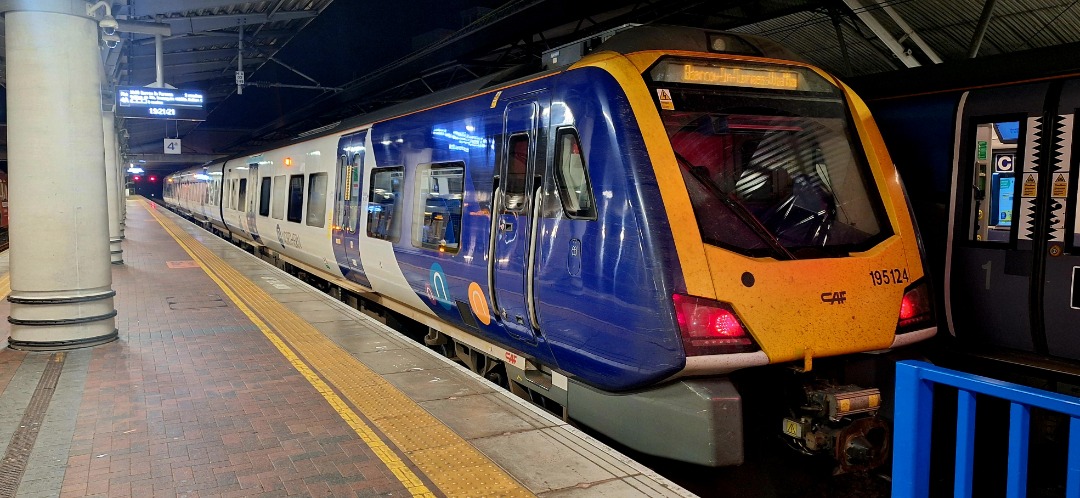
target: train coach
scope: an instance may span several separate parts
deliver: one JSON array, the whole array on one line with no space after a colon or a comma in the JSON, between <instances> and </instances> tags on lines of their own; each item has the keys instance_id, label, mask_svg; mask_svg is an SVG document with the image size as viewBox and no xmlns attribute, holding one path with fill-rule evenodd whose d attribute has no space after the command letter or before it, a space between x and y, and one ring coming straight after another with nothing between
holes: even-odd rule
<instances>
[{"instance_id":1,"label":"train coach","mask_svg":"<svg viewBox=\"0 0 1080 498\"><path fill-rule=\"evenodd\" d=\"M902 175L910 180L913 207L926 239L938 291L943 323L955 338L959 350L990 366L989 374L1000 378L1002 365L1021 367L1024 376L1045 378L1044 374L1080 376L1080 343L1075 336L1080 318L1080 218L1078 212L1076 113L1080 106L1080 44L982 58L944 68L928 67L901 74L870 77L852 82L872 98L872 107Z\"/></svg>"},{"instance_id":2,"label":"train coach","mask_svg":"<svg viewBox=\"0 0 1080 498\"><path fill-rule=\"evenodd\" d=\"M842 470L875 466L887 456L888 428L878 415L889 402L872 379L844 378L855 356L878 363L888 355L856 355L902 347L935 335L936 326L918 240L900 182L867 107L843 84L764 39L677 27L645 26L618 33L581 59L562 56L561 66L512 80L496 75L342 123L326 132L169 176L163 200L226 236L329 283L333 291L358 296L429 327L425 341L516 392L644 453L710 466L738 464L744 460L744 399L796 397L770 424L804 451L836 456Z\"/></svg>"}]
</instances>

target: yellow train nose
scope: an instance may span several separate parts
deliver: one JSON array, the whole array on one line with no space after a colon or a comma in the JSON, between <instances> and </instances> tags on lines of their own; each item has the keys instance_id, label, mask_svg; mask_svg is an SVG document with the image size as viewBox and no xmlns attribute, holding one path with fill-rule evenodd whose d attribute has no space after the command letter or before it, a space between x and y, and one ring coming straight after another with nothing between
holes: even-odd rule
<instances>
[{"instance_id":1,"label":"yellow train nose","mask_svg":"<svg viewBox=\"0 0 1080 498\"><path fill-rule=\"evenodd\" d=\"M783 261L738 257L738 264L732 264L732 253L713 247L707 247L706 252L713 268L712 277L718 298L731 304L771 363L794 361L809 361L813 358L889 348L894 339L905 289L923 275L920 266L909 268L903 245L898 237L893 237L867 252L846 257Z\"/></svg>"}]
</instances>

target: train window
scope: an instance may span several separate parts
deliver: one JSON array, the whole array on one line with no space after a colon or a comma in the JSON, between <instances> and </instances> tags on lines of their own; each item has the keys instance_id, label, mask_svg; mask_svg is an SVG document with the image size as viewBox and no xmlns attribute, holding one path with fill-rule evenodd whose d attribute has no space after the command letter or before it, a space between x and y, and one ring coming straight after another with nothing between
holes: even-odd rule
<instances>
[{"instance_id":1,"label":"train window","mask_svg":"<svg viewBox=\"0 0 1080 498\"><path fill-rule=\"evenodd\" d=\"M458 162L423 164L417 167L416 183L418 193L417 204L420 209L415 209L412 241L414 246L438 250L442 252L456 253L460 245L464 185L464 163Z\"/></svg>"},{"instance_id":2,"label":"train window","mask_svg":"<svg viewBox=\"0 0 1080 498\"><path fill-rule=\"evenodd\" d=\"M1076 178L1077 173L1074 173L1073 181L1074 189L1071 201L1072 206L1071 208L1074 221L1073 236L1073 249L1080 249L1080 180ZM1080 292L1078 292L1074 299L1080 299ZM1074 256L1078 252L1073 252Z\"/></svg>"},{"instance_id":3,"label":"train window","mask_svg":"<svg viewBox=\"0 0 1080 498\"><path fill-rule=\"evenodd\" d=\"M571 128L558 130L556 141L556 160L555 175L563 207L567 215L572 218L595 219L596 215L594 199L588 174L576 131Z\"/></svg>"},{"instance_id":4,"label":"train window","mask_svg":"<svg viewBox=\"0 0 1080 498\"><path fill-rule=\"evenodd\" d=\"M239 179L238 196L238 210L244 210L246 203L246 193L247 179Z\"/></svg>"},{"instance_id":5,"label":"train window","mask_svg":"<svg viewBox=\"0 0 1080 498\"><path fill-rule=\"evenodd\" d=\"M274 177L273 184L273 193L271 211L272 217L279 220L284 219L286 187L285 186L285 175L279 175Z\"/></svg>"},{"instance_id":6,"label":"train window","mask_svg":"<svg viewBox=\"0 0 1080 498\"><path fill-rule=\"evenodd\" d=\"M338 181L337 190L337 195L335 203L334 218L334 223L335 229L341 229L344 227L345 209L345 201L350 198L351 192L348 190L350 182L351 171L350 165L348 164L346 155L340 155L338 162L338 170L337 177Z\"/></svg>"},{"instance_id":7,"label":"train window","mask_svg":"<svg viewBox=\"0 0 1080 498\"><path fill-rule=\"evenodd\" d=\"M269 216L271 195L271 177L261 177L261 184L259 192L260 197L259 210L259 215L264 217Z\"/></svg>"},{"instance_id":8,"label":"train window","mask_svg":"<svg viewBox=\"0 0 1080 498\"><path fill-rule=\"evenodd\" d=\"M354 233L358 230L358 226L360 217L359 213L361 196L360 191L361 186L360 173L363 157L359 154L355 154L349 170L349 179L350 177L348 204L348 229L349 233Z\"/></svg>"},{"instance_id":9,"label":"train window","mask_svg":"<svg viewBox=\"0 0 1080 498\"><path fill-rule=\"evenodd\" d=\"M404 174L403 167L387 167L374 169L371 174L371 186L368 205L367 233L369 237L397 242L398 238L398 220L401 207Z\"/></svg>"},{"instance_id":10,"label":"train window","mask_svg":"<svg viewBox=\"0 0 1080 498\"><path fill-rule=\"evenodd\" d=\"M970 210L968 240L988 242L1007 243L1012 239L1016 185L1016 160L1018 156L1020 121L1003 121L992 123L979 123L975 125L975 135L971 150L974 160L971 168L970 195Z\"/></svg>"},{"instance_id":11,"label":"train window","mask_svg":"<svg viewBox=\"0 0 1080 498\"><path fill-rule=\"evenodd\" d=\"M302 216L304 196L304 175L291 175L289 182L289 189L288 206L287 221L298 223L302 222Z\"/></svg>"},{"instance_id":12,"label":"train window","mask_svg":"<svg viewBox=\"0 0 1080 498\"><path fill-rule=\"evenodd\" d=\"M526 195L530 140L528 134L514 134L509 139L507 150L507 170L506 177L503 182L503 209L509 211L519 211L524 208Z\"/></svg>"},{"instance_id":13,"label":"train window","mask_svg":"<svg viewBox=\"0 0 1080 498\"><path fill-rule=\"evenodd\" d=\"M309 182L306 223L308 226L319 227L325 227L326 199L326 194L328 178L326 173L310 174Z\"/></svg>"}]
</instances>

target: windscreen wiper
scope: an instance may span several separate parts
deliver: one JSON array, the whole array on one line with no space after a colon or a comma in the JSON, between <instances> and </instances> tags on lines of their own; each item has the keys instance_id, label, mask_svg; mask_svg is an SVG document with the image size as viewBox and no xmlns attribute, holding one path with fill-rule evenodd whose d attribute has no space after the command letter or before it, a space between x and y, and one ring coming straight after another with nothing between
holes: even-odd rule
<instances>
[{"instance_id":1,"label":"windscreen wiper","mask_svg":"<svg viewBox=\"0 0 1080 498\"><path fill-rule=\"evenodd\" d=\"M770 248L784 259L793 260L797 259L788 249L783 246L775 235L770 231L750 212L740 203L718 188L709 178L705 177L696 171L698 168L677 152L673 151L680 165L685 169L718 199L722 202L762 240Z\"/></svg>"}]
</instances>

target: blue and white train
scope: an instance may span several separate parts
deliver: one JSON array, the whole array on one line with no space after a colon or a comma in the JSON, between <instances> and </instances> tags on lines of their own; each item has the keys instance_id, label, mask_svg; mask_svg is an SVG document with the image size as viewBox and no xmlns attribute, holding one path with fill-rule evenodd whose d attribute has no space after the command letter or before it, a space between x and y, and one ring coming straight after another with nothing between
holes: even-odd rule
<instances>
[{"instance_id":1,"label":"blue and white train","mask_svg":"<svg viewBox=\"0 0 1080 498\"><path fill-rule=\"evenodd\" d=\"M619 33L578 61L510 82L494 76L348 121L315 136L177 173L167 179L164 197L167 205L265 256L326 280L336 291L363 297L430 327L426 341L461 359L466 365L639 451L703 465L729 465L743 462L744 394L781 398L781 385L757 385L758 371L787 372L803 395L774 422L789 441L807 451L835 455L843 469L874 466L886 458L888 426L876 415L889 402L874 385L854 385L830 368L828 358L900 347L929 338L936 332L919 242L898 176L864 103L843 84L764 39L685 28L643 26Z\"/></svg>"}]
</instances>

